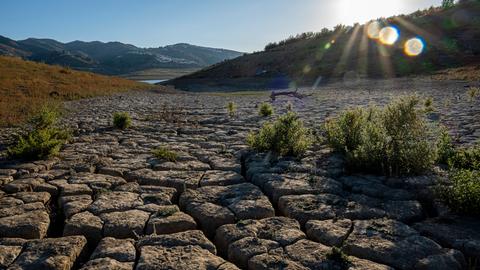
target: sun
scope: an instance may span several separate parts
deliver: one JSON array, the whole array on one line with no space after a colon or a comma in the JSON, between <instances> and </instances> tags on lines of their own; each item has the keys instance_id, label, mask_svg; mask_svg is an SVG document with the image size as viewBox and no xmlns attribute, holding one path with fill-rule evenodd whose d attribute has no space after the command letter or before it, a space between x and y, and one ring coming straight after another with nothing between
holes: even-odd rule
<instances>
[{"instance_id":1,"label":"sun","mask_svg":"<svg viewBox=\"0 0 480 270\"><path fill-rule=\"evenodd\" d=\"M339 0L336 5L336 13L338 14L337 18L339 18L343 24L349 25L357 22L362 23L375 19L382 17L387 17L396 14L400 13L405 4L403 0L393 0L389 1L381 0L371 0L367 1L351 0Z\"/></svg>"}]
</instances>

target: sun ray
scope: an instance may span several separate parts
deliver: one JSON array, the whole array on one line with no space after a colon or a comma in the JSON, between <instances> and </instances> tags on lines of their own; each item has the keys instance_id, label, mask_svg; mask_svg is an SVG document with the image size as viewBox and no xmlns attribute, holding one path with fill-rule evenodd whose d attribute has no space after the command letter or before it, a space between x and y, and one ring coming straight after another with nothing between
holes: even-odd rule
<instances>
[{"instance_id":1,"label":"sun ray","mask_svg":"<svg viewBox=\"0 0 480 270\"><path fill-rule=\"evenodd\" d=\"M358 54L357 71L359 74L364 76L368 75L368 66L369 46L369 41L368 37L367 32L368 31L366 26L363 26L363 34L358 48L359 50Z\"/></svg>"},{"instance_id":2,"label":"sun ray","mask_svg":"<svg viewBox=\"0 0 480 270\"><path fill-rule=\"evenodd\" d=\"M359 25L356 25L353 29L348 41L347 42L344 48L341 56L334 70L334 74L341 74L341 73L346 71L346 65L351 53L352 48L356 39L357 39L359 33L360 27Z\"/></svg>"}]
</instances>

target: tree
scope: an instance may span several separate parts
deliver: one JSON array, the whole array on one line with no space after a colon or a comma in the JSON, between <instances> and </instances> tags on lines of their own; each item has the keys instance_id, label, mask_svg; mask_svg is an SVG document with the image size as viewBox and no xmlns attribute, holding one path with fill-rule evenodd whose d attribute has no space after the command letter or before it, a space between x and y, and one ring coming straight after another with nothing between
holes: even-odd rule
<instances>
[{"instance_id":1,"label":"tree","mask_svg":"<svg viewBox=\"0 0 480 270\"><path fill-rule=\"evenodd\" d=\"M442 6L445 10L446 9L453 7L455 5L455 1L453 0L442 0Z\"/></svg>"}]
</instances>

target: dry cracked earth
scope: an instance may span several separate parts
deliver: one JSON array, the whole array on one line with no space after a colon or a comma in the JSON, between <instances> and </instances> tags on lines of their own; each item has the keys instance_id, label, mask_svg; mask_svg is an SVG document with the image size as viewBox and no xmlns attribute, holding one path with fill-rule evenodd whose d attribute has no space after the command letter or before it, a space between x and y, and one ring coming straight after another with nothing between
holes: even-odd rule
<instances>
[{"instance_id":1,"label":"dry cracked earth","mask_svg":"<svg viewBox=\"0 0 480 270\"><path fill-rule=\"evenodd\" d=\"M474 269L480 265L480 219L455 216L431 194L441 176L436 174L405 178L387 178L375 176L343 174L341 159L323 145L316 145L300 160L250 152L245 143L245 136L268 119L257 116L257 104L268 99L268 93L250 94L197 94L150 92L133 92L108 97L88 99L67 103L70 113L65 120L75 133L74 140L63 148L59 156L51 160L26 163L3 160L0 164L0 269L365 269ZM470 144L480 137L480 104L467 101L466 89L462 83L444 83L410 79L404 80L367 82L355 86L340 84L323 87L302 102L294 102L294 107L308 127L316 129L328 117L351 105L383 104L393 96L414 91L423 96L432 96L437 113L428 117L446 124L462 144ZM133 116L133 127L125 131L111 128L112 113L126 110ZM151 150L163 145L179 154L176 162L157 160ZM230 100L239 105L235 118L228 117L224 107ZM348 263L332 254L332 247L340 247L347 256ZM4 150L13 131L4 129L0 137ZM277 115L285 111L285 104L279 99L275 104Z\"/></svg>"}]
</instances>

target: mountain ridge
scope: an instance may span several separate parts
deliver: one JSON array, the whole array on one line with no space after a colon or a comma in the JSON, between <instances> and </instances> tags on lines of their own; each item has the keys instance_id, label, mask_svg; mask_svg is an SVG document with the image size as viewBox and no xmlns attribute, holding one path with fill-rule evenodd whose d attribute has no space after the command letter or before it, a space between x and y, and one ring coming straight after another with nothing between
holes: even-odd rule
<instances>
[{"instance_id":1,"label":"mountain ridge","mask_svg":"<svg viewBox=\"0 0 480 270\"><path fill-rule=\"evenodd\" d=\"M48 38L29 38L21 40L14 40L0 35L0 55L21 57L26 60L66 66L74 69L110 75L118 75L150 69L161 68L202 68L226 60L236 58L244 53L220 48L213 48L183 43L147 48L141 48L134 45L115 41L108 42L96 41L85 41L77 40L64 43Z\"/></svg>"}]
</instances>

